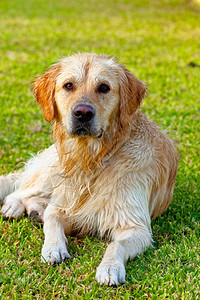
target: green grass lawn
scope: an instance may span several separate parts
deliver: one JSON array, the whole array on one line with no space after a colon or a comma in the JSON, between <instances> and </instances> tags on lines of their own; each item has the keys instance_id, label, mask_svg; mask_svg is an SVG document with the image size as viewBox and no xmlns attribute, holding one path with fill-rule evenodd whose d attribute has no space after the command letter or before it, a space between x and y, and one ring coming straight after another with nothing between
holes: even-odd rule
<instances>
[{"instance_id":1,"label":"green grass lawn","mask_svg":"<svg viewBox=\"0 0 200 300\"><path fill-rule=\"evenodd\" d=\"M200 299L199 282L200 278L199 265L199 206L200 190L198 184L200 180L200 155L199 151L200 139L200 68L191 66L190 61L200 66L200 6L196 3L177 0L100 0L75 1L59 0L33 0L0 1L0 147L2 156L0 170L2 174L21 168L31 155L49 146L52 142L52 127L44 121L41 109L35 104L32 92L32 83L35 75L42 74L45 69L62 57L78 51L104 53L116 56L123 63L139 78L148 84L149 92L141 109L163 128L167 128L173 138L179 143L180 161L173 201L168 210L151 224L155 242L154 247L127 264L126 284L117 288L100 287L95 280L95 271L104 253L108 241L101 241L89 237L85 239L71 238L69 248L72 259L58 266L50 266L40 263L40 253L44 237L42 229L35 226L24 216L21 220L6 221L0 220L0 283L1 299L176 299Z\"/></svg>"}]
</instances>

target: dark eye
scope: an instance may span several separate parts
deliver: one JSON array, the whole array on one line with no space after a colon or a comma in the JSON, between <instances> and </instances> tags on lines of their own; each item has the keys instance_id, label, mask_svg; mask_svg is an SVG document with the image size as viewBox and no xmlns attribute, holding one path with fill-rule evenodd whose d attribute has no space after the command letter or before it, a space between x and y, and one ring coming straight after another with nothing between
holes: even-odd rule
<instances>
[{"instance_id":1,"label":"dark eye","mask_svg":"<svg viewBox=\"0 0 200 300\"><path fill-rule=\"evenodd\" d=\"M106 93L105 94L109 92L110 90L109 86L105 84L101 84L98 89L98 92L102 93Z\"/></svg>"},{"instance_id":2,"label":"dark eye","mask_svg":"<svg viewBox=\"0 0 200 300\"><path fill-rule=\"evenodd\" d=\"M72 90L73 89L73 85L70 81L68 84L67 82L64 86L65 89L68 90Z\"/></svg>"}]
</instances>

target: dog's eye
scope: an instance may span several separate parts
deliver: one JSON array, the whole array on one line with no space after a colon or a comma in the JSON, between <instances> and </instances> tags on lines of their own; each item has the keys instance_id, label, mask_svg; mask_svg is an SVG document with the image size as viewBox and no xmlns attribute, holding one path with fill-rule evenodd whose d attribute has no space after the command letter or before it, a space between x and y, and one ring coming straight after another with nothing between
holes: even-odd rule
<instances>
[{"instance_id":1,"label":"dog's eye","mask_svg":"<svg viewBox=\"0 0 200 300\"><path fill-rule=\"evenodd\" d=\"M101 84L98 89L98 92L103 93L108 93L110 90L109 86L105 84Z\"/></svg>"},{"instance_id":2,"label":"dog's eye","mask_svg":"<svg viewBox=\"0 0 200 300\"><path fill-rule=\"evenodd\" d=\"M64 86L65 89L68 90L72 90L73 89L73 85L70 81L68 84L67 82Z\"/></svg>"}]
</instances>

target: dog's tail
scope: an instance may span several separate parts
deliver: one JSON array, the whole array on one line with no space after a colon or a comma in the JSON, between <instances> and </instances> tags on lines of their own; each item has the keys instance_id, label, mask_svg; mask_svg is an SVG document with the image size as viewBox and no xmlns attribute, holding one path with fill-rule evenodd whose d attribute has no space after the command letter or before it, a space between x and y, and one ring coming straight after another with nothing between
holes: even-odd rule
<instances>
[{"instance_id":1,"label":"dog's tail","mask_svg":"<svg viewBox=\"0 0 200 300\"><path fill-rule=\"evenodd\" d=\"M15 173L11 173L6 176L0 176L0 204L3 204L5 197L15 191L19 186L21 181L20 179L22 176L22 172L17 172Z\"/></svg>"}]
</instances>

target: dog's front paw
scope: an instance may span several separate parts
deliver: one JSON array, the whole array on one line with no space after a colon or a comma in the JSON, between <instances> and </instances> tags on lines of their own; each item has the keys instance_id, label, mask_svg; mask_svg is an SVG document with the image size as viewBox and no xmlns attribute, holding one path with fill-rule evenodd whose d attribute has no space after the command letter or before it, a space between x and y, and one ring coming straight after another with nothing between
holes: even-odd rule
<instances>
[{"instance_id":1,"label":"dog's front paw","mask_svg":"<svg viewBox=\"0 0 200 300\"><path fill-rule=\"evenodd\" d=\"M65 259L69 259L71 257L70 254L69 254L65 243L61 244L57 244L59 245L54 244L50 245L51 244L44 244L43 248L42 249L42 254L41 261L44 262L48 262L48 264L55 265L53 264L58 264L65 260Z\"/></svg>"},{"instance_id":2,"label":"dog's front paw","mask_svg":"<svg viewBox=\"0 0 200 300\"><path fill-rule=\"evenodd\" d=\"M2 208L0 213L3 215L3 218L17 218L21 217L25 210L25 206L22 204L21 200L15 198L11 196L12 194L5 199L5 203Z\"/></svg>"},{"instance_id":3,"label":"dog's front paw","mask_svg":"<svg viewBox=\"0 0 200 300\"><path fill-rule=\"evenodd\" d=\"M98 268L97 269L96 276L96 280L102 285L107 284L105 285L113 286L117 287L120 283L123 284L125 283L125 268L123 263L119 261L102 261Z\"/></svg>"}]
</instances>

